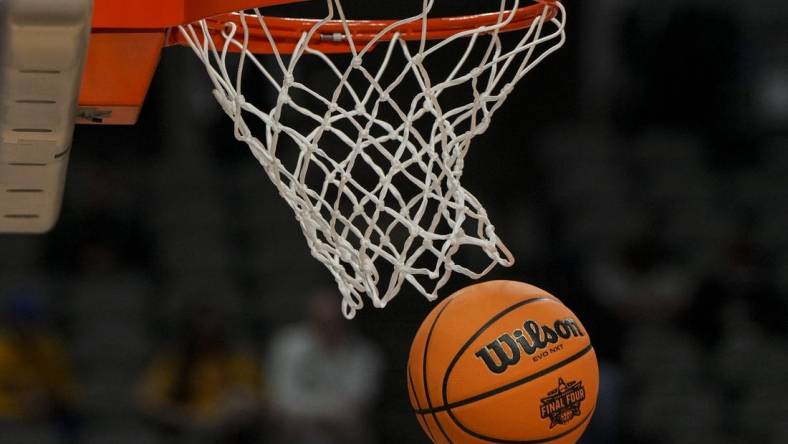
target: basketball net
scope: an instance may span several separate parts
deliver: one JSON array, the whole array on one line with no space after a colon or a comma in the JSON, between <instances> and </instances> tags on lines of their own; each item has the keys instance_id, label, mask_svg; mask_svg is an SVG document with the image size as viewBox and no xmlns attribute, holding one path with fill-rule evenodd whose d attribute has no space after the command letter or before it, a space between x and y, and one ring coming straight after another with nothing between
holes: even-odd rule
<instances>
[{"instance_id":1,"label":"basketball net","mask_svg":"<svg viewBox=\"0 0 788 444\"><path fill-rule=\"evenodd\" d=\"M204 64L214 87L214 96L234 124L235 137L246 144L294 212L313 255L329 269L342 292L342 314L351 319L368 298L376 308L383 308L396 296L406 282L432 301L454 272L478 279L497 265L511 266L515 259L499 238L482 204L461 183L465 158L473 138L486 131L494 114L524 75L564 43L565 10L556 0L539 2L541 9L529 26L517 32L504 32L516 17L514 11L530 1L499 0L500 7L491 23L447 33L438 40L430 39L430 16L434 1L424 1L420 14L395 22L368 36L353 30L339 0L325 0L327 15L285 42L276 38L271 23L282 19L267 17L258 9L239 12L223 22L217 39L215 17L180 27L180 33ZM266 85L274 99L270 105L250 103L242 92L253 83ZM324 65L326 75L311 84L298 66L306 60ZM483 252L484 264L474 268L457 262L467 248ZM344 42L346 55L331 54L314 42ZM256 54L250 44L255 33L270 49L270 57ZM448 57L456 61L446 67Z\"/></svg>"}]
</instances>

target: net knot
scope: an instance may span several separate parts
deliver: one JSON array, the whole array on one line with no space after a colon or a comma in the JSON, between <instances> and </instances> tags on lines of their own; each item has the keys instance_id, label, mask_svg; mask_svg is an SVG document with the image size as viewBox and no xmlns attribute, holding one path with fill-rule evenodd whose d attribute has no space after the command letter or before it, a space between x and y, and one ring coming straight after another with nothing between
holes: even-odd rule
<instances>
[{"instance_id":1,"label":"net knot","mask_svg":"<svg viewBox=\"0 0 788 444\"><path fill-rule=\"evenodd\" d=\"M232 99L234 107L234 110L236 114L240 114L246 102L245 96L242 94L235 94Z\"/></svg>"},{"instance_id":2,"label":"net knot","mask_svg":"<svg viewBox=\"0 0 788 444\"><path fill-rule=\"evenodd\" d=\"M354 69L361 69L363 66L363 60L362 56L358 55L356 57L355 55L351 61L351 67Z\"/></svg>"},{"instance_id":3,"label":"net knot","mask_svg":"<svg viewBox=\"0 0 788 444\"><path fill-rule=\"evenodd\" d=\"M289 85L285 86L282 86L282 87L277 98L277 103L279 106L288 105L291 103L291 98L289 94Z\"/></svg>"}]
</instances>

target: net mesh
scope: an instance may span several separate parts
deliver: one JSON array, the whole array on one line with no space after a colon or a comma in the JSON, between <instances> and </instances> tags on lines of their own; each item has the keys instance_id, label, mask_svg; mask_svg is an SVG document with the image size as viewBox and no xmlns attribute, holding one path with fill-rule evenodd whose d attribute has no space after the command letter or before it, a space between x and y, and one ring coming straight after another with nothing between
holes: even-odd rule
<instances>
[{"instance_id":1,"label":"net mesh","mask_svg":"<svg viewBox=\"0 0 788 444\"><path fill-rule=\"evenodd\" d=\"M497 265L510 266L514 261L478 199L461 184L465 158L473 138L485 132L493 115L525 74L564 43L564 10L558 3L558 14L549 14L548 5L530 27L514 33L501 32L521 2L501 0L497 22L430 41L424 28L421 38L407 41L397 33L398 26L427 21L434 3L426 0L419 14L397 22L361 46L350 45L349 55L325 54L310 43L326 21L320 20L285 50L280 50L261 10L242 11L226 22L217 43L206 20L180 27L180 32L207 69L218 103L233 121L235 137L246 144L294 212L313 255L329 269L342 292L342 313L351 319L367 300L380 309L395 297L406 282L432 301L454 272L477 279ZM273 50L263 57L249 49L250 26L261 31ZM348 22L340 0L326 0L326 18ZM268 88L267 103L250 103L243 90L262 87ZM354 36L347 26L344 33L321 34L319 38L353 42Z\"/></svg>"}]
</instances>

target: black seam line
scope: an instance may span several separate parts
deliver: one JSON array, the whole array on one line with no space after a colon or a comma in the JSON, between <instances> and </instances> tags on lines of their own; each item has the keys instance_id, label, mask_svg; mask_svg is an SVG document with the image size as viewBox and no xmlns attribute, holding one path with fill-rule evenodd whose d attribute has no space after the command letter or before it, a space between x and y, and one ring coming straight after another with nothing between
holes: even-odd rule
<instances>
[{"instance_id":1,"label":"black seam line","mask_svg":"<svg viewBox=\"0 0 788 444\"><path fill-rule=\"evenodd\" d=\"M418 397L410 370L409 365L406 371L407 377L410 390L413 392L413 396L416 403L417 408L421 410L421 405L419 401ZM432 432L431 428L430 428L426 418L421 418L424 422L425 427L424 427L431 441L435 442Z\"/></svg>"},{"instance_id":2,"label":"black seam line","mask_svg":"<svg viewBox=\"0 0 788 444\"><path fill-rule=\"evenodd\" d=\"M420 409L421 407L415 388L409 366L406 369L406 375L410 391L412 392L414 396L414 400L418 408Z\"/></svg>"},{"instance_id":3,"label":"black seam line","mask_svg":"<svg viewBox=\"0 0 788 444\"><path fill-rule=\"evenodd\" d=\"M450 299L446 304L437 314L428 332L427 338L425 340L425 346L422 361L422 373L423 383L427 404L430 409L432 408L432 403L429 391L427 377L427 356L430 342L436 325L441 316L451 303ZM451 440L448 436L442 425L434 413L432 416L439 429L448 442L452 444Z\"/></svg>"},{"instance_id":4,"label":"black seam line","mask_svg":"<svg viewBox=\"0 0 788 444\"><path fill-rule=\"evenodd\" d=\"M522 442L517 444L536 444L548 442L556 440L561 438L571 433L572 433L585 423L588 422L593 415L595 411L595 405L588 414L577 424L571 428L555 436L547 438Z\"/></svg>"},{"instance_id":5,"label":"black seam line","mask_svg":"<svg viewBox=\"0 0 788 444\"><path fill-rule=\"evenodd\" d=\"M585 423L589 421L595 411L595 406L589 412L581 421L569 429L556 435L540 439L522 441L502 439L486 436L472 431L468 429L462 424L458 424L463 431L476 438L498 444L539 444L552 442L574 432Z\"/></svg>"},{"instance_id":6,"label":"black seam line","mask_svg":"<svg viewBox=\"0 0 788 444\"><path fill-rule=\"evenodd\" d=\"M6 192L9 193L41 193L45 191L42 189L7 189Z\"/></svg>"},{"instance_id":7,"label":"black seam line","mask_svg":"<svg viewBox=\"0 0 788 444\"><path fill-rule=\"evenodd\" d=\"M37 219L41 216L37 215L29 214L8 214L4 216L4 217L8 219Z\"/></svg>"},{"instance_id":8,"label":"black seam line","mask_svg":"<svg viewBox=\"0 0 788 444\"><path fill-rule=\"evenodd\" d=\"M468 398L438 407L417 411L418 414L431 414L458 408L463 406L495 395L531 381L537 379L562 367L580 358L592 350L593 348L590 344L575 354L553 365L528 376L490 391Z\"/></svg>"},{"instance_id":9,"label":"black seam line","mask_svg":"<svg viewBox=\"0 0 788 444\"><path fill-rule=\"evenodd\" d=\"M506 308L492 317L475 332L461 347L448 366L444 374L442 388L442 399L443 405L449 405L448 398L448 380L451 373L463 354L467 351L471 344L497 321L510 313L522 307L536 302L545 301L555 302L554 300L546 297L533 297L533 298L522 300ZM432 408L432 404L428 407Z\"/></svg>"}]
</instances>

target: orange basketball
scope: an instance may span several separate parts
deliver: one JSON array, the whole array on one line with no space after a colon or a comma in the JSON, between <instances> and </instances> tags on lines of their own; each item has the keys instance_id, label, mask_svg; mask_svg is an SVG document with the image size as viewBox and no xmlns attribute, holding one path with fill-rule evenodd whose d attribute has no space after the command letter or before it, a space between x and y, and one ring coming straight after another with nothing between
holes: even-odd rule
<instances>
[{"instance_id":1,"label":"orange basketball","mask_svg":"<svg viewBox=\"0 0 788 444\"><path fill-rule=\"evenodd\" d=\"M407 380L410 399L420 424L434 443L575 443L586 429L595 407L598 389L598 365L587 332L577 317L555 297L540 289L524 283L509 281L491 281L470 286L455 293L436 306L419 328L410 351Z\"/></svg>"}]
</instances>

